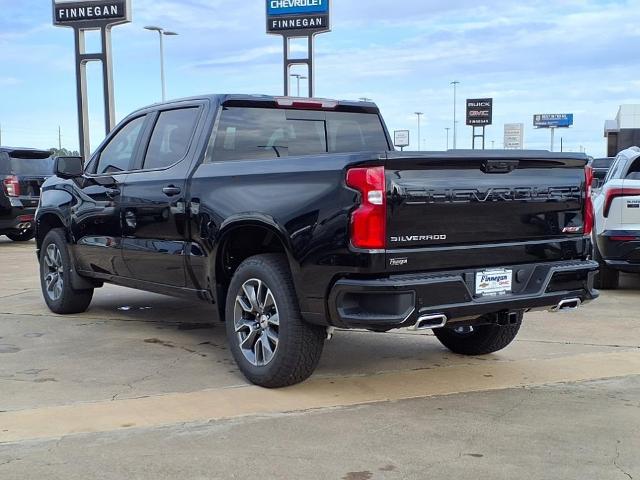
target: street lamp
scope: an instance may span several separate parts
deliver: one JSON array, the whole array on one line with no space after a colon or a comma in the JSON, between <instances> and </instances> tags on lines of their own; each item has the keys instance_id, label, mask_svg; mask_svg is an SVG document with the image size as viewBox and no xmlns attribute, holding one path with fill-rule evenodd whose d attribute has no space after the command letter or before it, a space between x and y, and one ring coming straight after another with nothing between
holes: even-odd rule
<instances>
[{"instance_id":1,"label":"street lamp","mask_svg":"<svg viewBox=\"0 0 640 480\"><path fill-rule=\"evenodd\" d=\"M422 112L416 112L414 113L417 117L418 125L418 150L422 149L421 148L421 116L425 114Z\"/></svg>"},{"instance_id":2,"label":"street lamp","mask_svg":"<svg viewBox=\"0 0 640 480\"><path fill-rule=\"evenodd\" d=\"M453 109L453 150L457 149L457 121L456 117L457 91L457 86L461 83L458 81L454 81L450 83L453 85L454 92Z\"/></svg>"},{"instance_id":3,"label":"street lamp","mask_svg":"<svg viewBox=\"0 0 640 480\"><path fill-rule=\"evenodd\" d=\"M154 31L158 32L160 40L160 58L161 74L162 96L162 102L166 101L166 89L165 78L164 55L164 36L177 36L178 33L171 31L167 31L161 27L153 26L146 26L145 29L150 31Z\"/></svg>"},{"instance_id":4,"label":"street lamp","mask_svg":"<svg viewBox=\"0 0 640 480\"><path fill-rule=\"evenodd\" d=\"M359 100L363 102L372 102L373 100L369 98L365 97L360 97Z\"/></svg>"},{"instance_id":5,"label":"street lamp","mask_svg":"<svg viewBox=\"0 0 640 480\"><path fill-rule=\"evenodd\" d=\"M300 81L303 80L307 80L308 78L307 76L299 74L290 74L290 76L296 78L297 80L297 96L300 97Z\"/></svg>"},{"instance_id":6,"label":"street lamp","mask_svg":"<svg viewBox=\"0 0 640 480\"><path fill-rule=\"evenodd\" d=\"M445 128L446 132L446 149L448 152L449 148L449 135L451 128L449 127L447 127Z\"/></svg>"}]
</instances>

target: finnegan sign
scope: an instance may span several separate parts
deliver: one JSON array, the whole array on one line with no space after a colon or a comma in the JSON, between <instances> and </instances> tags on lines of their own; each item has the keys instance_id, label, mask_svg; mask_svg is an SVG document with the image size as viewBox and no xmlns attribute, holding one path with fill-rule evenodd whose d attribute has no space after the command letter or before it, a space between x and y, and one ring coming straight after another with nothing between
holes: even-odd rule
<instances>
[{"instance_id":1,"label":"finnegan sign","mask_svg":"<svg viewBox=\"0 0 640 480\"><path fill-rule=\"evenodd\" d=\"M294 32L305 33L303 34L325 32L330 30L330 0L266 0L267 12L267 32L280 34Z\"/></svg>"},{"instance_id":2,"label":"finnegan sign","mask_svg":"<svg viewBox=\"0 0 640 480\"><path fill-rule=\"evenodd\" d=\"M60 26L86 25L86 26L124 23L130 21L130 10L127 0L105 0L103 1L65 2L54 4L54 24Z\"/></svg>"}]
</instances>

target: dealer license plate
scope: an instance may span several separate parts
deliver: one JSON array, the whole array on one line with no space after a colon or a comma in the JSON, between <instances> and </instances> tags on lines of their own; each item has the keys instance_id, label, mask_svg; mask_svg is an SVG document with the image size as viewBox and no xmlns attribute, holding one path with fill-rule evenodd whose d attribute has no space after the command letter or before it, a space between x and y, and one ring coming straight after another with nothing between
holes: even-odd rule
<instances>
[{"instance_id":1,"label":"dealer license plate","mask_svg":"<svg viewBox=\"0 0 640 480\"><path fill-rule=\"evenodd\" d=\"M501 295L511 293L512 289L513 271L504 269L495 269L478 272L476 274L476 296Z\"/></svg>"}]
</instances>

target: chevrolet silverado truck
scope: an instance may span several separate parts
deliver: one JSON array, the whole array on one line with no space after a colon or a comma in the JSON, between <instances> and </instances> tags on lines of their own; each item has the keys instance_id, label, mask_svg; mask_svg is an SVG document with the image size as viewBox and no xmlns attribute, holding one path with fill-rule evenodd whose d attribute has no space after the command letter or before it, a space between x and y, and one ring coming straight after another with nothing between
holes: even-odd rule
<instances>
[{"instance_id":1,"label":"chevrolet silverado truck","mask_svg":"<svg viewBox=\"0 0 640 480\"><path fill-rule=\"evenodd\" d=\"M515 339L525 313L534 310L569 311L599 296L592 284L599 265L590 259L593 210L589 193L592 179L586 155L527 151L467 151L396 153L378 108L373 103L244 95L214 95L160 104L134 112L113 131L86 164L79 158L57 158L56 175L45 183L36 220L42 291L48 307L57 314L80 313L89 307L95 289L106 283L212 303L212 315L225 323L230 348L242 373L253 383L274 389L307 380L318 364L325 340L337 329L366 329L377 332L409 327L414 330L432 330L446 348L463 355L484 355L503 349Z\"/></svg>"}]
</instances>

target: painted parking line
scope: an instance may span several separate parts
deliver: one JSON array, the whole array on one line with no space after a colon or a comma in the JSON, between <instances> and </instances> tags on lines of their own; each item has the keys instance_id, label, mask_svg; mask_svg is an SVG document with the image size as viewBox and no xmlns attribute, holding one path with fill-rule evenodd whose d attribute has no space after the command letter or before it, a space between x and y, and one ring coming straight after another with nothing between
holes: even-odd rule
<instances>
[{"instance_id":1,"label":"painted parking line","mask_svg":"<svg viewBox=\"0 0 640 480\"><path fill-rule=\"evenodd\" d=\"M117 401L51 407L0 413L0 443L55 438L82 433L109 432L134 428L147 428L183 423L227 419L244 416L272 414L391 401L442 395L618 377L640 374L640 349L608 353L586 354L541 360L531 359L508 362L489 362L476 365L463 365L389 373L358 377L340 377L315 379L298 386L279 390L268 390L252 386L163 395Z\"/></svg>"}]
</instances>

